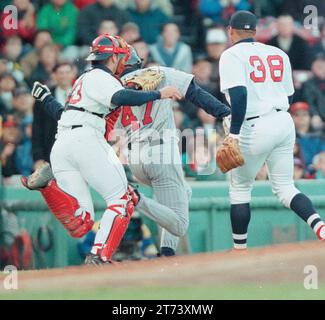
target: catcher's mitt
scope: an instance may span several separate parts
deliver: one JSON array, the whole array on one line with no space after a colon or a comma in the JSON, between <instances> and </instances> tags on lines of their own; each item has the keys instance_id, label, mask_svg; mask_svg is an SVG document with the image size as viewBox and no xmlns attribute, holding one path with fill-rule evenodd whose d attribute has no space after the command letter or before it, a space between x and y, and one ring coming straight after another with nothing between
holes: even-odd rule
<instances>
[{"instance_id":1,"label":"catcher's mitt","mask_svg":"<svg viewBox=\"0 0 325 320\"><path fill-rule=\"evenodd\" d=\"M134 75L124 80L124 83L127 87L132 88L137 90L141 90L148 91L155 90L164 78L164 73L158 70L148 69L137 75Z\"/></svg>"},{"instance_id":2,"label":"catcher's mitt","mask_svg":"<svg viewBox=\"0 0 325 320\"><path fill-rule=\"evenodd\" d=\"M239 143L238 139L232 138L234 137L227 136L224 140L222 144L217 150L216 157L216 161L219 167L224 174L230 170L243 165L244 164L244 160L239 147Z\"/></svg>"}]
</instances>

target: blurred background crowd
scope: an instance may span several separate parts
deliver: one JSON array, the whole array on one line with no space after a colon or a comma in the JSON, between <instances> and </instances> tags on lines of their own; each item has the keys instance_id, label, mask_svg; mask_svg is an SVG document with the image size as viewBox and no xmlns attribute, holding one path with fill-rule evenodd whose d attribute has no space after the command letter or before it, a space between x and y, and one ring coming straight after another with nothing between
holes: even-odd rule
<instances>
[{"instance_id":1,"label":"blurred background crowd","mask_svg":"<svg viewBox=\"0 0 325 320\"><path fill-rule=\"evenodd\" d=\"M18 175L28 175L43 161L48 161L51 148L55 140L56 123L39 107L30 94L31 85L36 80L46 84L50 87L54 96L63 104L75 79L88 67L83 58L88 54L91 42L98 34L107 33L121 36L136 48L146 67L157 64L176 68L194 74L199 84L216 97L224 101L224 96L220 94L218 72L220 55L229 45L226 28L230 17L236 10L250 10L258 15L260 21L256 40L276 46L287 52L291 61L296 92L290 111L297 129L297 138L295 152L295 178L325 179L325 0L150 0L16 0L10 1L2 0L0 6L0 114L2 118L2 133L0 143L0 155L4 185L18 185ZM208 164L214 164L215 148L223 138L222 123L187 102L175 103L174 110L176 124L179 129L189 128L196 129L211 144L196 145L193 139L186 139L181 149L186 177L193 180L224 180L228 178L215 169L212 174L201 174ZM303 9L307 5L316 5L318 17L316 28L306 28L303 23L306 16ZM9 14L3 9L12 3L18 10L17 29L4 28ZM267 169L263 168L256 178L267 179ZM211 129L216 129L211 135Z\"/></svg>"}]
</instances>

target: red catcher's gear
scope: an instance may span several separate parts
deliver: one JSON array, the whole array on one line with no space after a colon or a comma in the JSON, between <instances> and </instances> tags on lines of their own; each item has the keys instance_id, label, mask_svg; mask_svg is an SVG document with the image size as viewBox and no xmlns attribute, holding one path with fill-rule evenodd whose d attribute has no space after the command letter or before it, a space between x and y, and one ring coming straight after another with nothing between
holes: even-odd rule
<instances>
[{"instance_id":1,"label":"red catcher's gear","mask_svg":"<svg viewBox=\"0 0 325 320\"><path fill-rule=\"evenodd\" d=\"M124 206L120 204L113 205L115 204L111 205L106 209L118 213L114 219L110 232L106 241L100 253L100 255L103 261L111 261L113 255L115 251L119 245L126 231L132 215L134 211L134 205L133 201L129 199L128 192L120 199L128 200L125 210L125 215L118 210Z\"/></svg>"},{"instance_id":2,"label":"red catcher's gear","mask_svg":"<svg viewBox=\"0 0 325 320\"><path fill-rule=\"evenodd\" d=\"M83 236L91 230L94 222L91 218L90 213L81 210L77 200L72 196L63 191L57 184L55 178L49 182L48 186L40 189L42 195L49 208L52 213L56 218L65 228L72 237L78 238ZM75 215L77 211L80 211L80 215L76 216Z\"/></svg>"}]
</instances>

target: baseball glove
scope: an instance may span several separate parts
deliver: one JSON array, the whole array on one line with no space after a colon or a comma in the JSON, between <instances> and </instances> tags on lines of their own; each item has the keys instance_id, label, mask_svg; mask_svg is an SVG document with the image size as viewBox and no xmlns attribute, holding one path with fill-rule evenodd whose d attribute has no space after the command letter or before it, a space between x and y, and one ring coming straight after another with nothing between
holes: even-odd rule
<instances>
[{"instance_id":1,"label":"baseball glove","mask_svg":"<svg viewBox=\"0 0 325 320\"><path fill-rule=\"evenodd\" d=\"M238 139L236 139L230 136L227 136L224 140L222 144L217 150L216 157L216 161L219 167L223 173L225 173L235 168L243 165L244 164L244 160L239 147L239 143Z\"/></svg>"},{"instance_id":2,"label":"baseball glove","mask_svg":"<svg viewBox=\"0 0 325 320\"><path fill-rule=\"evenodd\" d=\"M137 90L141 90L148 91L155 90L164 78L164 73L158 70L148 69L137 75L134 75L124 80L124 84L128 87Z\"/></svg>"}]
</instances>

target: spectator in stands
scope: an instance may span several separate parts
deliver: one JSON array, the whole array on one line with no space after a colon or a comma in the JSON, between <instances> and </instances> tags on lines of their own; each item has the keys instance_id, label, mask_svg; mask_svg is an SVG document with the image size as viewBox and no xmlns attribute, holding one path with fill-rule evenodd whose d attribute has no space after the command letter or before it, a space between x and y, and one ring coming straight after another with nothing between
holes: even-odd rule
<instances>
[{"instance_id":1,"label":"spectator in stands","mask_svg":"<svg viewBox=\"0 0 325 320\"><path fill-rule=\"evenodd\" d=\"M7 38L11 36L17 35L23 40L30 43L32 42L35 30L35 12L34 7L30 0L13 0L12 3L17 9L18 13L18 19L17 24L18 28L6 28L4 24L5 20L8 15L7 13L3 13L0 18L0 21L2 37ZM12 17L9 19L16 19L16 17Z\"/></svg>"},{"instance_id":2,"label":"spectator in stands","mask_svg":"<svg viewBox=\"0 0 325 320\"><path fill-rule=\"evenodd\" d=\"M304 164L301 159L297 158L294 158L294 180L296 180L303 179L304 177L305 172L305 168Z\"/></svg>"},{"instance_id":3,"label":"spectator in stands","mask_svg":"<svg viewBox=\"0 0 325 320\"><path fill-rule=\"evenodd\" d=\"M5 178L20 173L16 167L15 160L15 155L16 145L18 144L20 137L18 125L13 115L8 115L4 117L3 124L3 128L2 135L0 141L0 159L2 170L2 174Z\"/></svg>"},{"instance_id":4,"label":"spectator in stands","mask_svg":"<svg viewBox=\"0 0 325 320\"><path fill-rule=\"evenodd\" d=\"M17 63L22 53L22 41L20 37L16 35L15 35L7 38L4 46L3 51L4 54L8 60L14 63Z\"/></svg>"},{"instance_id":5,"label":"spectator in stands","mask_svg":"<svg viewBox=\"0 0 325 320\"><path fill-rule=\"evenodd\" d=\"M219 65L220 57L223 52L227 47L228 39L224 29L220 28L212 28L208 30L206 36L206 50L208 55L207 59L212 65L211 80L214 84L215 87L216 97L220 99L224 99L220 91Z\"/></svg>"},{"instance_id":6,"label":"spectator in stands","mask_svg":"<svg viewBox=\"0 0 325 320\"><path fill-rule=\"evenodd\" d=\"M12 105L13 93L15 89L17 84L15 78L9 73L3 73L0 77L0 115L9 114L7 113L12 113Z\"/></svg>"},{"instance_id":7,"label":"spectator in stands","mask_svg":"<svg viewBox=\"0 0 325 320\"><path fill-rule=\"evenodd\" d=\"M204 59L199 59L193 66L193 68L192 73L193 73L198 84L203 88L210 93L215 96L217 95L216 87L214 83L211 81L212 75L212 65L208 60Z\"/></svg>"},{"instance_id":8,"label":"spectator in stands","mask_svg":"<svg viewBox=\"0 0 325 320\"><path fill-rule=\"evenodd\" d=\"M103 20L107 20L114 21L118 29L121 29L124 24L130 21L129 15L124 11L119 9L114 5L112 0L97 0L96 3L87 6L83 8L80 12L78 19L78 39L80 44L89 46L93 40L97 35L100 24Z\"/></svg>"},{"instance_id":9,"label":"spectator in stands","mask_svg":"<svg viewBox=\"0 0 325 320\"><path fill-rule=\"evenodd\" d=\"M311 5L317 8L317 13L319 17L324 17L325 15L325 4L324 0L284 0L282 5L281 8L281 14L284 15L289 15L293 17L293 19L298 21L302 23L306 16L305 12L304 14L304 9L307 5ZM273 3L274 0L272 0Z\"/></svg>"},{"instance_id":10,"label":"spectator in stands","mask_svg":"<svg viewBox=\"0 0 325 320\"><path fill-rule=\"evenodd\" d=\"M22 41L20 37L16 35L8 38L7 37L3 51L3 52L8 61L8 70L15 78L17 82L22 83L24 79L24 76L22 70L21 71L20 59L22 55L23 50Z\"/></svg>"},{"instance_id":11,"label":"spectator in stands","mask_svg":"<svg viewBox=\"0 0 325 320\"><path fill-rule=\"evenodd\" d=\"M152 58L150 54L149 48L145 41L143 39L139 38L132 44L139 56L143 61L143 65L146 66L152 61Z\"/></svg>"},{"instance_id":12,"label":"spectator in stands","mask_svg":"<svg viewBox=\"0 0 325 320\"><path fill-rule=\"evenodd\" d=\"M69 1L65 0L51 0L51 2L43 6L40 10L37 15L37 29L47 29L51 33L54 43L58 44L64 48L75 43L76 33L76 25L78 13L78 9Z\"/></svg>"},{"instance_id":13,"label":"spectator in stands","mask_svg":"<svg viewBox=\"0 0 325 320\"><path fill-rule=\"evenodd\" d=\"M96 2L96 0L74 0L74 2L75 6L79 9L81 9L87 6Z\"/></svg>"},{"instance_id":14,"label":"spectator in stands","mask_svg":"<svg viewBox=\"0 0 325 320\"><path fill-rule=\"evenodd\" d=\"M51 35L49 31L44 29L38 29L35 35L33 46L33 50L32 50L23 57L22 56L21 63L21 68L24 74L24 77L27 78L29 77L31 73L36 67L39 61L39 53L40 49L44 47L44 46L52 43L52 39Z\"/></svg>"},{"instance_id":15,"label":"spectator in stands","mask_svg":"<svg viewBox=\"0 0 325 320\"><path fill-rule=\"evenodd\" d=\"M264 17L268 17L272 16L273 17L277 17L280 13L281 7L284 0L271 0L273 1L265 0L262 0L258 1L251 2L254 7L252 11L253 12L258 16Z\"/></svg>"},{"instance_id":16,"label":"spectator in stands","mask_svg":"<svg viewBox=\"0 0 325 320\"><path fill-rule=\"evenodd\" d=\"M131 20L139 26L140 30L141 37L143 38L146 43L151 44L155 43L163 25L168 22L169 18L158 8L154 9L152 7L152 0L135 0L136 8L134 9L129 9Z\"/></svg>"},{"instance_id":17,"label":"spectator in stands","mask_svg":"<svg viewBox=\"0 0 325 320\"><path fill-rule=\"evenodd\" d=\"M251 6L248 0L222 0L224 1L216 0L199 0L199 9L201 13L205 18L210 18L214 23L221 24L219 23L227 24L231 16L235 11L240 10L249 10Z\"/></svg>"},{"instance_id":18,"label":"spectator in stands","mask_svg":"<svg viewBox=\"0 0 325 320\"><path fill-rule=\"evenodd\" d=\"M32 126L32 111L34 103L34 100L29 91L26 87L20 87L15 90L13 100L13 107L15 118L18 122L20 133L20 138L19 142L16 147L15 154L15 166L20 174L25 175L30 175L32 171L33 161L31 152L32 146L31 140Z\"/></svg>"},{"instance_id":19,"label":"spectator in stands","mask_svg":"<svg viewBox=\"0 0 325 320\"><path fill-rule=\"evenodd\" d=\"M311 122L311 118L309 112L309 107L307 103L303 102L297 102L292 104L290 110L296 129L297 136L297 140L300 146L303 157L307 168L311 165L313 157L318 153L325 150L325 142L317 134L313 134L310 130Z\"/></svg>"},{"instance_id":20,"label":"spectator in stands","mask_svg":"<svg viewBox=\"0 0 325 320\"><path fill-rule=\"evenodd\" d=\"M314 62L313 61L312 67L313 77L309 80L304 83L302 91L303 100L307 102L310 107L310 112L312 116L311 122L313 129L317 130L317 129L321 130L324 128L325 114L325 54L319 54Z\"/></svg>"},{"instance_id":21,"label":"spectator in stands","mask_svg":"<svg viewBox=\"0 0 325 320\"><path fill-rule=\"evenodd\" d=\"M54 143L57 125L57 122L45 112L44 108L40 102L36 101L33 113L34 119L32 137L32 152L34 163L35 161L34 168L36 168L45 161L49 162L50 152ZM50 88L54 96L63 106L65 103L73 81L76 76L75 70L73 65L69 63L62 63L55 66L53 70L52 76L54 80L55 86Z\"/></svg>"},{"instance_id":22,"label":"spectator in stands","mask_svg":"<svg viewBox=\"0 0 325 320\"><path fill-rule=\"evenodd\" d=\"M27 83L28 83L31 88L34 82L35 81L39 81L46 84L50 85L50 75L54 67L58 62L59 55L59 51L56 45L50 44L43 46L39 51L39 62L36 67L32 72L29 78L27 79Z\"/></svg>"},{"instance_id":23,"label":"spectator in stands","mask_svg":"<svg viewBox=\"0 0 325 320\"><path fill-rule=\"evenodd\" d=\"M151 6L152 9L158 9L162 11L168 16L172 16L173 14L174 9L171 0L151 0L152 3ZM136 1L134 0L115 0L117 6L121 9L135 9L136 7Z\"/></svg>"},{"instance_id":24,"label":"spectator in stands","mask_svg":"<svg viewBox=\"0 0 325 320\"><path fill-rule=\"evenodd\" d=\"M271 38L268 44L278 47L287 53L290 59L291 64L293 70L307 70L310 68L311 58L311 51L306 41L295 33L294 26L294 19L290 16L280 16L277 20L277 29L278 33L275 37Z\"/></svg>"},{"instance_id":25,"label":"spectator in stands","mask_svg":"<svg viewBox=\"0 0 325 320\"><path fill-rule=\"evenodd\" d=\"M323 151L315 156L313 160L313 164L315 171L315 179L325 179L325 151Z\"/></svg>"},{"instance_id":26,"label":"spectator in stands","mask_svg":"<svg viewBox=\"0 0 325 320\"><path fill-rule=\"evenodd\" d=\"M157 63L163 66L171 67L190 73L192 70L192 55L191 48L186 44L180 41L180 33L179 29L177 25L173 23L167 23L162 30L161 39L158 40L156 44L150 46L150 51L153 58Z\"/></svg>"},{"instance_id":27,"label":"spectator in stands","mask_svg":"<svg viewBox=\"0 0 325 320\"><path fill-rule=\"evenodd\" d=\"M320 38L319 42L318 42L314 45L312 49L313 49L313 57L315 57L319 54L324 54L325 56L325 21L321 24L320 29Z\"/></svg>"},{"instance_id":28,"label":"spectator in stands","mask_svg":"<svg viewBox=\"0 0 325 320\"><path fill-rule=\"evenodd\" d=\"M137 40L140 39L140 30L138 26L134 23L133 22L129 22L124 25L123 26L120 35L127 43L132 44Z\"/></svg>"},{"instance_id":29,"label":"spectator in stands","mask_svg":"<svg viewBox=\"0 0 325 320\"><path fill-rule=\"evenodd\" d=\"M284 0L282 3L280 10L280 14L282 15L291 16L294 20L302 22L304 17L304 8L306 4L307 0ZM311 0L309 0L308 3L309 5Z\"/></svg>"},{"instance_id":30,"label":"spectator in stands","mask_svg":"<svg viewBox=\"0 0 325 320\"><path fill-rule=\"evenodd\" d=\"M5 73L10 71L9 66L8 68L9 63L8 59L2 54L0 52L0 76Z\"/></svg>"},{"instance_id":31,"label":"spectator in stands","mask_svg":"<svg viewBox=\"0 0 325 320\"><path fill-rule=\"evenodd\" d=\"M119 30L116 25L114 21L110 20L103 20L100 24L98 31L98 35L104 34L108 34L113 36L117 36L119 34Z\"/></svg>"}]
</instances>

